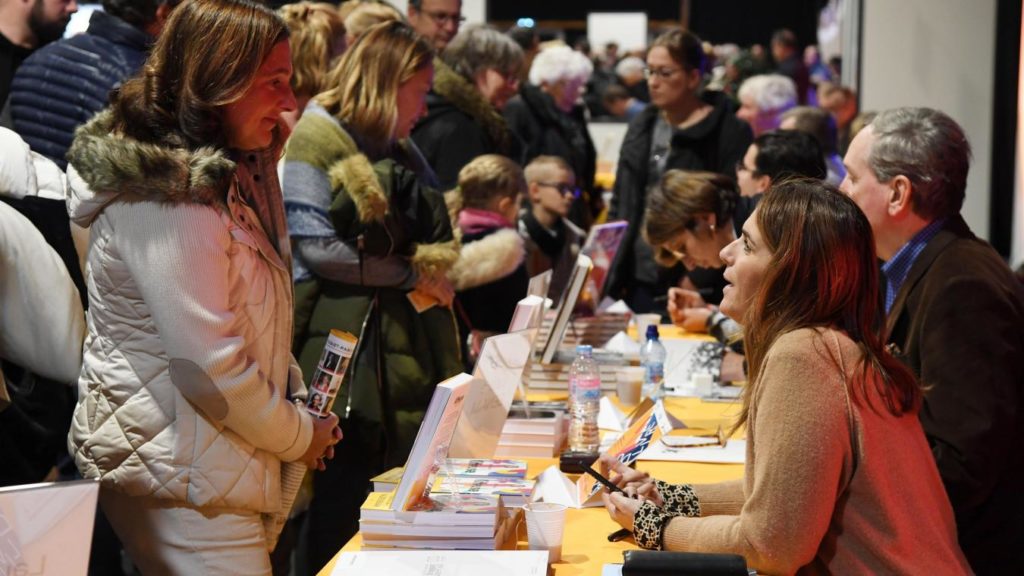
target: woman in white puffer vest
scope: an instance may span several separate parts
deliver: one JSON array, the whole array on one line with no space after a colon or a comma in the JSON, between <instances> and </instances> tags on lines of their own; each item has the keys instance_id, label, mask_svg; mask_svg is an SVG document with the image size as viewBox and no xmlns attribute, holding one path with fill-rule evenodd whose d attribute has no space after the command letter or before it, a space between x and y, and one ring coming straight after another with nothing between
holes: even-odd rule
<instances>
[{"instance_id":1,"label":"woman in white puffer vest","mask_svg":"<svg viewBox=\"0 0 1024 576\"><path fill-rule=\"evenodd\" d=\"M69 154L69 212L75 223L92 228L86 271L90 303L78 402L69 438L70 449L83 476L101 480L101 504L130 556L144 574L270 574L269 554L307 467L322 467L340 436L335 417L317 421L304 411L301 375L290 353L292 330L291 254L275 167L283 138L278 127L281 112L295 109L289 82L291 68L286 26L273 12L248 0L194 0L177 7L141 73L113 94L111 107L79 130Z\"/></svg>"}]
</instances>

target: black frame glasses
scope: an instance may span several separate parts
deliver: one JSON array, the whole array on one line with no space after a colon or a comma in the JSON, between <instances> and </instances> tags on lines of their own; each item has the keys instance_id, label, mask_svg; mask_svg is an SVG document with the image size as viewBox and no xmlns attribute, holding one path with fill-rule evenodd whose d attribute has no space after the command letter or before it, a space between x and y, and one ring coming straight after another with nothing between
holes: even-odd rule
<instances>
[{"instance_id":1,"label":"black frame glasses","mask_svg":"<svg viewBox=\"0 0 1024 576\"><path fill-rule=\"evenodd\" d=\"M566 184L554 182L537 182L537 185L556 189L563 195L571 194L575 198L579 198L581 195L581 188Z\"/></svg>"}]
</instances>

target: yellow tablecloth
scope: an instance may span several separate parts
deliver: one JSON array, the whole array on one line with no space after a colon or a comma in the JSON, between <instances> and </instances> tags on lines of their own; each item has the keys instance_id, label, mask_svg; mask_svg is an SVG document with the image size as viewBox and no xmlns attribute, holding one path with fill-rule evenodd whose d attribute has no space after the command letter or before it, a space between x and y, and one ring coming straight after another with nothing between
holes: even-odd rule
<instances>
[{"instance_id":1,"label":"yellow tablecloth","mask_svg":"<svg viewBox=\"0 0 1024 576\"><path fill-rule=\"evenodd\" d=\"M560 576L600 574L602 566L607 563L622 563L622 551L638 548L631 539L613 543L607 541L606 536L620 527L610 519L604 507L568 511L561 562L552 564L553 574ZM649 472L657 478L673 483L709 483L742 478L743 466L739 464L710 464L638 461L637 468ZM690 398L666 398L666 408L689 427L715 429L719 424L730 425L738 412L738 404L712 403ZM557 459L527 459L529 477L535 477L550 465L557 464ZM362 544L362 537L358 534L343 547L341 551L359 551ZM333 568L336 557L320 572L320 576L328 576ZM519 549L527 549L524 531L521 527Z\"/></svg>"}]
</instances>

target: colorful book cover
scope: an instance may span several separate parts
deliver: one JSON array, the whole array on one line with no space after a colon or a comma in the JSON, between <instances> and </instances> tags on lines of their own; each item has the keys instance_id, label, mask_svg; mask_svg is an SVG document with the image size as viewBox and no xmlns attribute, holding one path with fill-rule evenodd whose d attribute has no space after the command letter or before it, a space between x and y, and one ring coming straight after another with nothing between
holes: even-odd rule
<instances>
[{"instance_id":1,"label":"colorful book cover","mask_svg":"<svg viewBox=\"0 0 1024 576\"><path fill-rule=\"evenodd\" d=\"M455 489L461 494L494 494L503 496L524 497L529 497L533 490L535 481L518 478L480 478L458 477L446 477L434 486L433 493L450 493Z\"/></svg>"},{"instance_id":2,"label":"colorful book cover","mask_svg":"<svg viewBox=\"0 0 1024 576\"><path fill-rule=\"evenodd\" d=\"M527 471L527 464L524 460L502 459L472 459L450 458L448 460L452 475L459 476L502 478L525 478Z\"/></svg>"}]
</instances>

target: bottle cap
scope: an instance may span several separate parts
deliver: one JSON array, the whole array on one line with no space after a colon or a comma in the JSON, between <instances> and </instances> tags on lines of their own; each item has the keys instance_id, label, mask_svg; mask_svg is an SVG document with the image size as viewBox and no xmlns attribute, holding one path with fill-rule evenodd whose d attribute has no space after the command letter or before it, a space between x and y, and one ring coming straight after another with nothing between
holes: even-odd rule
<instances>
[{"instance_id":1,"label":"bottle cap","mask_svg":"<svg viewBox=\"0 0 1024 576\"><path fill-rule=\"evenodd\" d=\"M658 339L659 335L658 326L654 324L652 324L647 327L646 337L648 340L653 339Z\"/></svg>"},{"instance_id":2,"label":"bottle cap","mask_svg":"<svg viewBox=\"0 0 1024 576\"><path fill-rule=\"evenodd\" d=\"M581 344L576 346L576 351L577 355L583 355L588 357L592 356L592 345L587 345Z\"/></svg>"}]
</instances>

